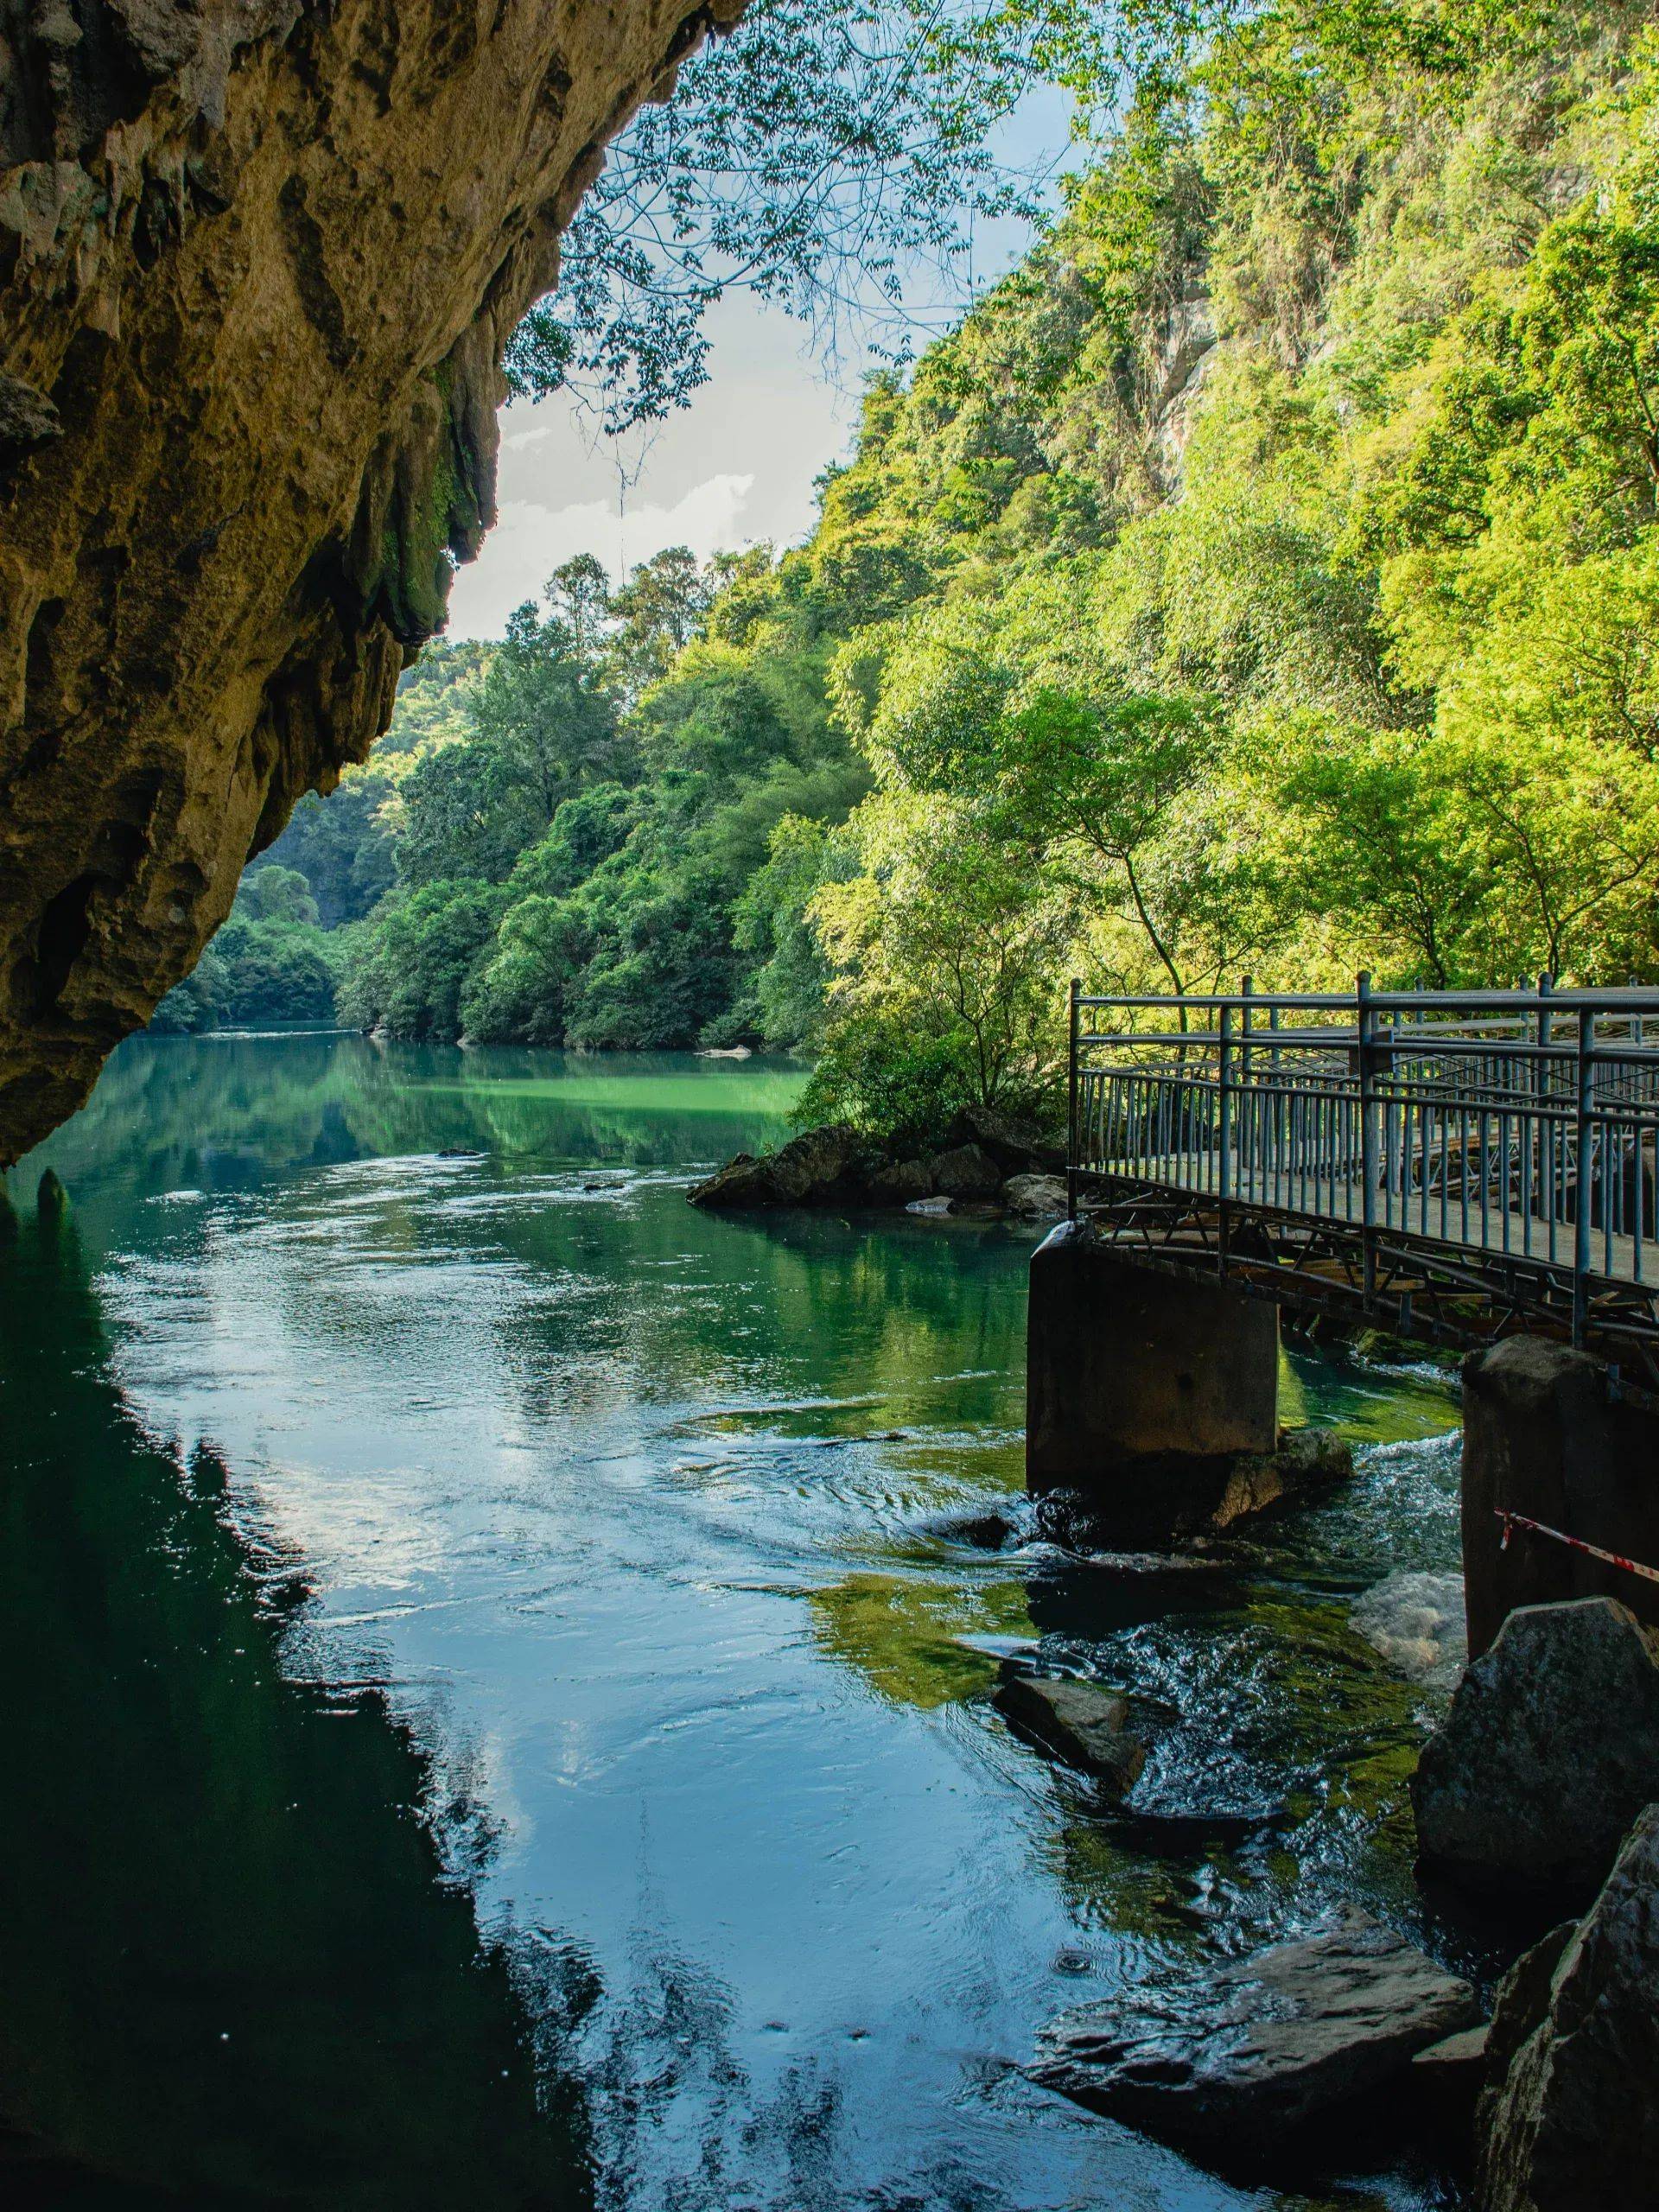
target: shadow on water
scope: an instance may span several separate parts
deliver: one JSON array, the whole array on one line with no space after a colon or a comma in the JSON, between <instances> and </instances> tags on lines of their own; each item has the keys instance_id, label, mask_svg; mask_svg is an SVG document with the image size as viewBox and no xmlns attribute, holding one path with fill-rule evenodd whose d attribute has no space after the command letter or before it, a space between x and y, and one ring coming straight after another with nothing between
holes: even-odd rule
<instances>
[{"instance_id":1,"label":"shadow on water","mask_svg":"<svg viewBox=\"0 0 1659 2212\"><path fill-rule=\"evenodd\" d=\"M0 1943L0 2182L12 2207L272 2203L579 2207L592 2202L586 2112L578 2089L538 2073L507 1956L480 1948L467 1890L446 1872L445 1827L465 1813L434 1802L432 1772L377 1700L283 1680L278 1657L307 1601L296 1562L233 1535L222 1515L223 1472L206 1452L188 1467L145 1445L107 1376L100 1315L70 1220L47 1210L21 1228L0 1219L0 1675L8 1786L0 1796L0 1857L8 1879ZM559 1996L571 2021L598 1998L597 1981L581 1968Z\"/></svg>"}]
</instances>

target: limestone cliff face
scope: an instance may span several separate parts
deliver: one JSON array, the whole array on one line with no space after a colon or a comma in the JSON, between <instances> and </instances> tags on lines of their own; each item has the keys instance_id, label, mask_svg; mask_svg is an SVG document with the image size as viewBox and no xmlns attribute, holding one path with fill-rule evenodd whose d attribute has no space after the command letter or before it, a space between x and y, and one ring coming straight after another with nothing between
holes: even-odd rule
<instances>
[{"instance_id":1,"label":"limestone cliff face","mask_svg":"<svg viewBox=\"0 0 1659 2212\"><path fill-rule=\"evenodd\" d=\"M229 907L246 855L273 838L305 789L328 786L385 725L398 672L442 617L452 559L469 557L492 519L500 351L527 305L554 281L557 237L613 133L710 27L735 19L742 0L0 0L0 1165L36 1141L83 1098L107 1052L189 968Z\"/></svg>"}]
</instances>

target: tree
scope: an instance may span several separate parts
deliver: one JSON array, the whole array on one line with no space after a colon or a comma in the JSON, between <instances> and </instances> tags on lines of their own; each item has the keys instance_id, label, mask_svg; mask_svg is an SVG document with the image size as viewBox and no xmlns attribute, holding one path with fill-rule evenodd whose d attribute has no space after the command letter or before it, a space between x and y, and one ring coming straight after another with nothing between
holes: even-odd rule
<instances>
[{"instance_id":1,"label":"tree","mask_svg":"<svg viewBox=\"0 0 1659 2212\"><path fill-rule=\"evenodd\" d=\"M699 632L717 588L715 575L700 566L690 549L683 545L664 549L632 569L628 582L613 596L610 610L618 621L609 647L609 665L623 696L631 701L668 672L675 659Z\"/></svg>"},{"instance_id":2,"label":"tree","mask_svg":"<svg viewBox=\"0 0 1659 2212\"><path fill-rule=\"evenodd\" d=\"M1080 918L1068 888L1040 868L993 809L945 804L917 794L879 792L858 809L849 828L861 861L859 873L821 887L810 908L832 969L830 1022L810 1110L840 1113L891 1138L900 1131L880 1124L902 1109L910 1137L921 1097L931 1099L934 1116L969 1102L1028 1109L1051 1093L1062 1044L1063 959Z\"/></svg>"},{"instance_id":3,"label":"tree","mask_svg":"<svg viewBox=\"0 0 1659 2212\"><path fill-rule=\"evenodd\" d=\"M1030 178L1006 170L993 151L995 129L1027 88L1040 28L1020 11L970 0L756 0L741 22L684 64L673 101L643 108L580 203L563 240L559 289L525 318L508 356L513 389L530 395L569 387L593 397L613 431L683 404L708 376L707 312L728 289L747 290L816 325L830 343L850 316L886 332L890 346L902 351L908 334L899 308L906 265L920 258L947 270L967 259L976 220L1039 213L1042 196Z\"/></svg>"},{"instance_id":4,"label":"tree","mask_svg":"<svg viewBox=\"0 0 1659 2212\"><path fill-rule=\"evenodd\" d=\"M235 902L236 912L247 921L272 921L316 926L320 916L306 876L296 868L267 863L245 872L239 882Z\"/></svg>"},{"instance_id":5,"label":"tree","mask_svg":"<svg viewBox=\"0 0 1659 2212\"><path fill-rule=\"evenodd\" d=\"M1070 854L1102 864L1094 886L1125 900L1166 988L1183 995L1235 960L1263 924L1246 841L1218 823L1211 800L1224 764L1223 727L1211 705L1178 695L1143 695L1115 687L1104 665L1077 668L1083 683L1045 680L1043 661L1063 665L1075 645L1064 595L1045 606L1058 636L1009 622L1006 610L975 606L906 626L887 659L866 741L880 773L903 785L995 807L1004 833L1020 848L1054 861ZM1186 817L1200 810L1202 835L1185 835Z\"/></svg>"},{"instance_id":6,"label":"tree","mask_svg":"<svg viewBox=\"0 0 1659 2212\"><path fill-rule=\"evenodd\" d=\"M584 668L595 672L600 666L612 616L612 594L609 576L602 563L590 552L575 556L556 569L545 586L544 597L555 618L563 625L571 657Z\"/></svg>"}]
</instances>

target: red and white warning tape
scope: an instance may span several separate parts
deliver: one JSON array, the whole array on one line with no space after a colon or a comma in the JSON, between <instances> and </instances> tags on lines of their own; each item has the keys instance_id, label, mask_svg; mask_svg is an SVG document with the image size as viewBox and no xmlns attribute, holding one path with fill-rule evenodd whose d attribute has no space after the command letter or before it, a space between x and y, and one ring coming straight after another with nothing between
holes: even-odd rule
<instances>
[{"instance_id":1,"label":"red and white warning tape","mask_svg":"<svg viewBox=\"0 0 1659 2212\"><path fill-rule=\"evenodd\" d=\"M1525 1516L1501 1507L1494 1510L1503 1528L1500 1549L1508 1549L1514 1528L1519 1527L1551 1539L1608 1564L1659 1584L1659 1570L1541 1523Z\"/></svg>"}]
</instances>

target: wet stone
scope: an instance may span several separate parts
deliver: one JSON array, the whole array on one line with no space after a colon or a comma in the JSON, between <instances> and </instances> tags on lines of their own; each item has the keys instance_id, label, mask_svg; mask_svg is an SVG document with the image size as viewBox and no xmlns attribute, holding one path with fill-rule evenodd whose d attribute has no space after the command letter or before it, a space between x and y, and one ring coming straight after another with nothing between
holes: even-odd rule
<instances>
[{"instance_id":1,"label":"wet stone","mask_svg":"<svg viewBox=\"0 0 1659 2212\"><path fill-rule=\"evenodd\" d=\"M1566 1604L1520 1608L1508 1617L1491 1648L1469 1665L1444 1723L1425 1746L1411 1789L1422 1855L1438 1871L1474 1889L1587 1899L1605 1876L1634 1818L1659 1792L1659 1638L1616 1599L1592 1598Z\"/></svg>"},{"instance_id":2,"label":"wet stone","mask_svg":"<svg viewBox=\"0 0 1659 2212\"><path fill-rule=\"evenodd\" d=\"M1287 2133L1335 2114L1404 2075L1416 2054L1478 2023L1475 1993L1396 1932L1357 1911L1320 1932L1218 1968L1208 1978L1178 1990L1145 1987L1128 1992L1106 2005L1064 2014L1045 2034L1033 2074L1044 2085L1173 2144L1198 2151L1217 2164L1253 2163L1277 2147Z\"/></svg>"},{"instance_id":3,"label":"wet stone","mask_svg":"<svg viewBox=\"0 0 1659 2212\"><path fill-rule=\"evenodd\" d=\"M1089 1773L1122 1796L1132 1787L1145 1764L1145 1750L1128 1728L1128 1702L1120 1695L1088 1681L1039 1678L1015 1664L1005 1662L993 1702L1019 1735L1065 1764Z\"/></svg>"},{"instance_id":4,"label":"wet stone","mask_svg":"<svg viewBox=\"0 0 1659 2212\"><path fill-rule=\"evenodd\" d=\"M1492 2025L1488 2079L1478 2117L1480 2202L1488 2212L1647 2212L1656 2201L1655 2170L1659 2168L1659 1803L1637 1821L1602 1890L1581 1923L1557 1929L1518 1961L1499 1990Z\"/></svg>"}]
</instances>

